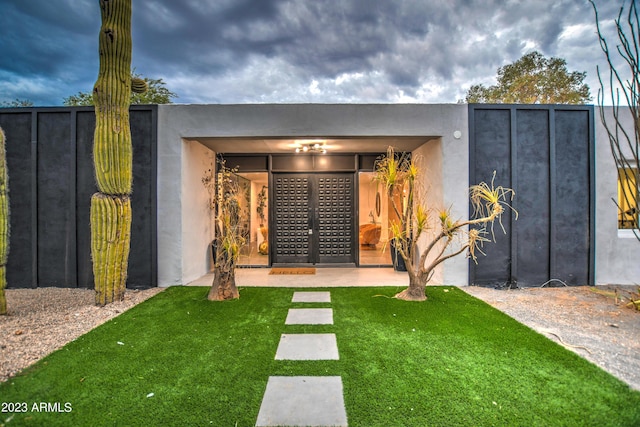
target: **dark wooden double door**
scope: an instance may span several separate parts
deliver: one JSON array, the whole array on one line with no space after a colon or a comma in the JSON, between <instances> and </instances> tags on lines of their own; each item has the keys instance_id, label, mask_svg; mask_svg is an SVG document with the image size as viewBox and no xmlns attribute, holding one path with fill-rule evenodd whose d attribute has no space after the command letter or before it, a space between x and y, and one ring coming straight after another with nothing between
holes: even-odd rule
<instances>
[{"instance_id":1,"label":"dark wooden double door","mask_svg":"<svg viewBox=\"0 0 640 427\"><path fill-rule=\"evenodd\" d=\"M272 212L272 226L271 243L273 264L355 264L354 173L273 173Z\"/></svg>"}]
</instances>

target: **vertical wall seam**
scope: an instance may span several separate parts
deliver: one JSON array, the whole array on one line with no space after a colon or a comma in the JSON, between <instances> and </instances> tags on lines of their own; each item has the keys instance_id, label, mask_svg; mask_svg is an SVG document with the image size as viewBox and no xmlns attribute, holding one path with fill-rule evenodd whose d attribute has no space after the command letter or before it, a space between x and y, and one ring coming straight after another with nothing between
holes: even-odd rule
<instances>
[{"instance_id":1,"label":"vertical wall seam","mask_svg":"<svg viewBox=\"0 0 640 427\"><path fill-rule=\"evenodd\" d=\"M548 280L558 277L557 272L557 253L556 249L557 231L555 216L557 201L557 170L556 147L556 123L555 108L550 108L549 111L549 255L549 275Z\"/></svg>"},{"instance_id":2,"label":"vertical wall seam","mask_svg":"<svg viewBox=\"0 0 640 427\"><path fill-rule=\"evenodd\" d=\"M74 287L78 287L78 273L77 250L77 202L76 198L77 182L77 110L70 111L70 129L69 148L70 152L69 177L69 217L67 220L67 227L65 263L65 281Z\"/></svg>"},{"instance_id":3,"label":"vertical wall seam","mask_svg":"<svg viewBox=\"0 0 640 427\"><path fill-rule=\"evenodd\" d=\"M151 167L150 192L151 218L150 222L151 234L151 281L150 285L153 287L158 287L158 228L157 224L158 216L157 212L158 204L158 183L158 151L157 146L158 136L158 105L151 106L152 117L151 128L151 140L150 155Z\"/></svg>"},{"instance_id":4,"label":"vertical wall seam","mask_svg":"<svg viewBox=\"0 0 640 427\"><path fill-rule=\"evenodd\" d=\"M589 187L590 185L589 196L590 211L589 220L589 266L588 279L590 287L595 285L595 271L596 249L595 232L596 222L596 199L595 194L596 188L595 161L596 157L595 152L595 134L594 111L594 107L590 106L588 110L588 118L589 122L588 129L589 159Z\"/></svg>"},{"instance_id":5,"label":"vertical wall seam","mask_svg":"<svg viewBox=\"0 0 640 427\"><path fill-rule=\"evenodd\" d=\"M475 126L475 108L469 103L468 110L468 117L469 159L468 171L469 175L469 181L468 186L474 185L476 177L475 164L475 147L476 143ZM473 285L476 277L476 272L475 263L471 260L468 261L468 285ZM472 209L470 201L468 209L471 216Z\"/></svg>"},{"instance_id":6,"label":"vertical wall seam","mask_svg":"<svg viewBox=\"0 0 640 427\"><path fill-rule=\"evenodd\" d=\"M274 180L272 171L273 161L273 156L269 153L268 158L267 172L268 174L268 219L270 224L275 223L275 209L274 196L275 192L274 185ZM268 267L272 267L275 256L274 247L276 246L272 243L275 241L275 227L269 224L268 229Z\"/></svg>"},{"instance_id":7,"label":"vertical wall seam","mask_svg":"<svg viewBox=\"0 0 640 427\"><path fill-rule=\"evenodd\" d=\"M517 199L517 195L519 191L518 187L517 168L517 146L518 142L517 133L517 106L510 106L510 149L511 153L510 160L510 187L515 191L516 195L512 203L512 207L517 211L518 206ZM517 240L518 229L514 211L510 212L510 223L511 227L510 246L510 264L509 285L517 285L518 279L518 262L517 253L518 249Z\"/></svg>"},{"instance_id":8,"label":"vertical wall seam","mask_svg":"<svg viewBox=\"0 0 640 427\"><path fill-rule=\"evenodd\" d=\"M353 176L354 195L353 218L353 231L352 235L354 252L354 258L356 267L360 267L360 245L359 238L360 216L360 182L359 178L360 168L360 154L355 154L355 166L356 170Z\"/></svg>"},{"instance_id":9,"label":"vertical wall seam","mask_svg":"<svg viewBox=\"0 0 640 427\"><path fill-rule=\"evenodd\" d=\"M33 111L31 118L31 206L31 229L32 233L31 246L32 259L31 265L32 279L31 288L38 288L38 211L38 148L38 111Z\"/></svg>"}]
</instances>

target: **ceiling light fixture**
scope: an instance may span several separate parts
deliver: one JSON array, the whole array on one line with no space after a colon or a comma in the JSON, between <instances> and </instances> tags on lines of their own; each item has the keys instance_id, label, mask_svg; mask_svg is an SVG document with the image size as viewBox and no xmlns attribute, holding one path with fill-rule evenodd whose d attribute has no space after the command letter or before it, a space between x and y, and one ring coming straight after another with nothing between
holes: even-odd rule
<instances>
[{"instance_id":1,"label":"ceiling light fixture","mask_svg":"<svg viewBox=\"0 0 640 427\"><path fill-rule=\"evenodd\" d=\"M324 143L314 142L309 143L303 143L299 144L299 146L295 148L295 153L318 153L325 154L327 151L325 147Z\"/></svg>"}]
</instances>

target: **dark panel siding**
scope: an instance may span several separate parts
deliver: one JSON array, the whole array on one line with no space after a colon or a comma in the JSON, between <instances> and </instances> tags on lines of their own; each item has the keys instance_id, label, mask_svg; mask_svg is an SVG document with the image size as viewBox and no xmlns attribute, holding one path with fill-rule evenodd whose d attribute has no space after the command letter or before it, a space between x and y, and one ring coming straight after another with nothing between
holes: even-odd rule
<instances>
[{"instance_id":1,"label":"dark panel siding","mask_svg":"<svg viewBox=\"0 0 640 427\"><path fill-rule=\"evenodd\" d=\"M241 172L258 171L265 171L269 170L269 155L224 155L224 159L226 160L226 167L233 169L237 167Z\"/></svg>"},{"instance_id":2,"label":"dark panel siding","mask_svg":"<svg viewBox=\"0 0 640 427\"><path fill-rule=\"evenodd\" d=\"M487 286L515 285L526 286L539 286L548 282L559 280L571 285L587 285L593 283L593 189L593 107L585 106L469 105L470 132L470 185L486 179L491 170L498 170L495 184L513 188L516 193L513 205L519 213L518 221L505 221L506 236L496 232L496 243L488 243L485 247L486 257L480 257L478 265L470 263L470 283Z\"/></svg>"},{"instance_id":3,"label":"dark panel siding","mask_svg":"<svg viewBox=\"0 0 640 427\"><path fill-rule=\"evenodd\" d=\"M75 286L75 258L71 258L71 245L75 246L75 224L70 204L70 186L74 179L70 158L72 152L70 136L70 114L65 112L57 113L39 113L38 119L37 170L38 201L37 206L38 230L38 282L50 286L64 287Z\"/></svg>"},{"instance_id":4,"label":"dark panel siding","mask_svg":"<svg viewBox=\"0 0 640 427\"><path fill-rule=\"evenodd\" d=\"M11 249L7 274L9 287L56 286L93 288L93 277L90 250L90 232L89 209L91 196L96 190L93 171L92 150L95 116L92 108L36 108L30 109L0 110L0 126L9 131L7 135L10 173L16 177L10 181L12 216ZM156 231L156 109L151 105L131 108L131 123L134 152L134 179L132 237L127 287L157 286Z\"/></svg>"},{"instance_id":5,"label":"dark panel siding","mask_svg":"<svg viewBox=\"0 0 640 427\"><path fill-rule=\"evenodd\" d=\"M10 244L7 268L7 279L8 287L26 288L35 286L36 282L35 261L36 248L35 243L37 229L34 225L36 205L34 187L35 187L34 176L35 166L32 154L32 141L31 112L23 113L0 114L0 125L6 134L6 146L9 175L10 221Z\"/></svg>"},{"instance_id":6,"label":"dark panel siding","mask_svg":"<svg viewBox=\"0 0 640 427\"><path fill-rule=\"evenodd\" d=\"M300 154L286 155L278 154L272 156L271 166L271 170L275 172L297 172L334 171L355 171L357 166L356 155L322 155ZM233 165L233 163L227 163L227 167Z\"/></svg>"},{"instance_id":7,"label":"dark panel siding","mask_svg":"<svg viewBox=\"0 0 640 427\"><path fill-rule=\"evenodd\" d=\"M471 174L475 176L475 184L484 181L490 184L494 170L496 173L495 183L508 188L511 184L511 162L503 160L511 157L510 135L511 131L509 110L480 110L476 112L475 131L476 144L471 154ZM511 229L511 220L509 215L505 215L502 223L507 234L503 234L499 224L495 229L496 243L488 243L481 249L488 255L479 259L479 265L472 264L472 273L475 279L475 283L486 285L499 285L509 281L511 268L511 246L509 236Z\"/></svg>"},{"instance_id":8,"label":"dark panel siding","mask_svg":"<svg viewBox=\"0 0 640 427\"><path fill-rule=\"evenodd\" d=\"M90 201L92 194L97 191L94 175L92 149L95 124L95 115L93 111L83 111L77 113L77 145L76 152L77 166L76 177L77 181L76 192L77 230L78 287L87 288L93 288L93 275L90 248Z\"/></svg>"},{"instance_id":9,"label":"dark panel siding","mask_svg":"<svg viewBox=\"0 0 640 427\"><path fill-rule=\"evenodd\" d=\"M582 111L556 111L556 185L555 234L554 242L556 263L555 275L571 285L583 285L588 284L590 267L588 258L583 255L589 252L590 242L590 169L585 157L590 150L589 127L584 125L589 122L588 112Z\"/></svg>"},{"instance_id":10,"label":"dark panel siding","mask_svg":"<svg viewBox=\"0 0 640 427\"><path fill-rule=\"evenodd\" d=\"M156 193L155 154L155 126L154 113L148 110L138 111L133 110L131 114L131 129L134 160L133 173L132 216L131 241L131 248L128 273L128 287L141 288L149 287L149 283L156 283L155 275L156 269L155 254L156 206L154 202Z\"/></svg>"},{"instance_id":11,"label":"dark panel siding","mask_svg":"<svg viewBox=\"0 0 640 427\"><path fill-rule=\"evenodd\" d=\"M538 285L548 280L549 274L549 239L550 221L549 116L549 112L545 110L516 110L516 142L515 179L517 186L517 193L514 202L514 206L519 213L515 233L517 275L514 279L521 285L526 286Z\"/></svg>"}]
</instances>

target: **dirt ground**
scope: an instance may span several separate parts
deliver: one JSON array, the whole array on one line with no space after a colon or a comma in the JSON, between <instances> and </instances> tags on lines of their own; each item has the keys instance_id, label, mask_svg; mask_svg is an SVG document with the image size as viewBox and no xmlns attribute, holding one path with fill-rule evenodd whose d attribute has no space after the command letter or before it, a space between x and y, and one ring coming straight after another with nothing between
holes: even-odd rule
<instances>
[{"instance_id":1,"label":"dirt ground","mask_svg":"<svg viewBox=\"0 0 640 427\"><path fill-rule=\"evenodd\" d=\"M463 288L468 293L484 301L538 332L559 343L624 381L635 389L640 390L640 311L625 306L621 299L638 292L638 287L621 286L530 288L507 290L499 290L472 286ZM616 291L621 298L616 301Z\"/></svg>"}]
</instances>

